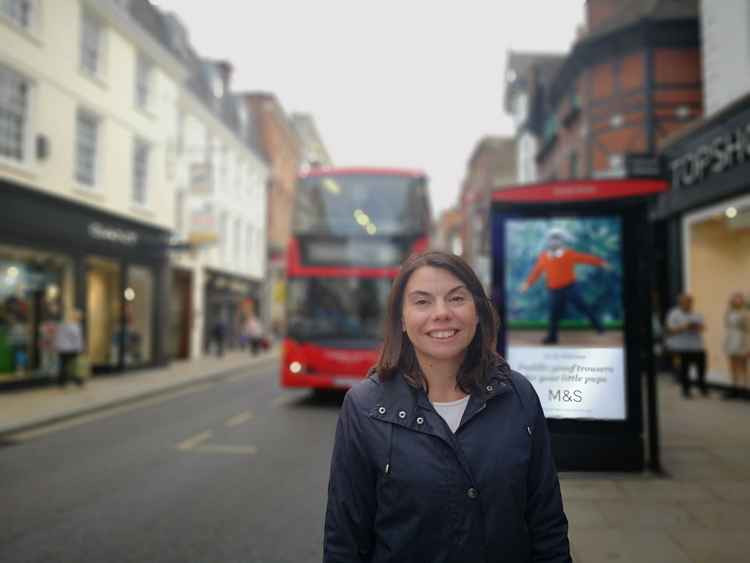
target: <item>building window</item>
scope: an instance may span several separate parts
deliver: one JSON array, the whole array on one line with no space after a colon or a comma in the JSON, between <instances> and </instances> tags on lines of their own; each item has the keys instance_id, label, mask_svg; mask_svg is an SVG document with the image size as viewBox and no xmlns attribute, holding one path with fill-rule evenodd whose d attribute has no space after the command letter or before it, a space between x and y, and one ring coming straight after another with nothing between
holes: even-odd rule
<instances>
[{"instance_id":1,"label":"building window","mask_svg":"<svg viewBox=\"0 0 750 563\"><path fill-rule=\"evenodd\" d=\"M569 157L569 174L571 179L575 179L579 178L579 169L578 155L576 152L572 152Z\"/></svg>"},{"instance_id":2,"label":"building window","mask_svg":"<svg viewBox=\"0 0 750 563\"><path fill-rule=\"evenodd\" d=\"M235 219L234 238L234 252L235 264L239 263L242 253L241 219Z\"/></svg>"},{"instance_id":3,"label":"building window","mask_svg":"<svg viewBox=\"0 0 750 563\"><path fill-rule=\"evenodd\" d=\"M135 87L136 88L135 99L137 107L144 109L149 108L152 100L153 65L144 55L139 55L137 59Z\"/></svg>"},{"instance_id":4,"label":"building window","mask_svg":"<svg viewBox=\"0 0 750 563\"><path fill-rule=\"evenodd\" d=\"M79 109L77 113L76 124L76 152L75 175L76 179L80 184L92 187L96 185L96 172L97 150L99 119L96 115L84 110Z\"/></svg>"},{"instance_id":5,"label":"building window","mask_svg":"<svg viewBox=\"0 0 750 563\"><path fill-rule=\"evenodd\" d=\"M0 14L11 20L17 25L25 29L29 29L32 25L32 20L34 13L34 0L0 0Z\"/></svg>"},{"instance_id":6,"label":"building window","mask_svg":"<svg viewBox=\"0 0 750 563\"><path fill-rule=\"evenodd\" d=\"M83 10L81 20L80 59L81 68L94 75L99 75L101 72L102 62L101 58L102 52L102 25L99 19L87 12Z\"/></svg>"},{"instance_id":7,"label":"building window","mask_svg":"<svg viewBox=\"0 0 750 563\"><path fill-rule=\"evenodd\" d=\"M137 138L134 142L133 165L133 173L132 198L133 202L142 205L147 205L147 189L150 146L146 141Z\"/></svg>"},{"instance_id":8,"label":"building window","mask_svg":"<svg viewBox=\"0 0 750 563\"><path fill-rule=\"evenodd\" d=\"M0 65L0 157L12 159L18 161L23 161L25 156L26 132L28 121L28 113L30 84L27 79L10 68Z\"/></svg>"}]
</instances>

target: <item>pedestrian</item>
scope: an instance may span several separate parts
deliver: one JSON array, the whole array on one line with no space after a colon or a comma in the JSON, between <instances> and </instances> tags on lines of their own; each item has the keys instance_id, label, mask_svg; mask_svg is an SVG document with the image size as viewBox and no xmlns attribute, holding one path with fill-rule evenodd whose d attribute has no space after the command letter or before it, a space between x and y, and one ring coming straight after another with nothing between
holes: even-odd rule
<instances>
[{"instance_id":1,"label":"pedestrian","mask_svg":"<svg viewBox=\"0 0 750 563\"><path fill-rule=\"evenodd\" d=\"M567 247L566 239L570 237L562 229L554 228L547 233L547 247L539 256L534 266L524 282L520 285L520 292L525 293L544 272L549 296L548 304L549 310L548 333L542 341L543 344L554 344L558 342L558 327L560 320L564 317L566 308L568 303L572 304L588 318L592 325L600 335L605 331L601 322L590 306L579 293L575 272L575 265L582 264L610 269L609 263L601 257L577 251Z\"/></svg>"},{"instance_id":2,"label":"pedestrian","mask_svg":"<svg viewBox=\"0 0 750 563\"><path fill-rule=\"evenodd\" d=\"M567 526L546 423L537 395L530 383L495 352L498 320L475 272L458 256L432 251L407 258L393 283L387 306L384 341L379 360L365 380L351 388L345 397L337 427L330 474L324 536L324 562L474 563L525 562L537 561L570 562Z\"/></svg>"},{"instance_id":3,"label":"pedestrian","mask_svg":"<svg viewBox=\"0 0 750 563\"><path fill-rule=\"evenodd\" d=\"M724 348L729 360L732 383L732 388L725 394L725 398L732 398L736 397L747 388L747 371L748 355L750 351L750 346L748 342L748 334L750 327L744 312L745 306L745 300L742 294L738 292L731 296L725 316L725 335Z\"/></svg>"},{"instance_id":4,"label":"pedestrian","mask_svg":"<svg viewBox=\"0 0 750 563\"><path fill-rule=\"evenodd\" d=\"M211 336L215 345L216 357L222 357L224 352L224 345L226 334L226 324L221 317L216 319L211 331Z\"/></svg>"},{"instance_id":5,"label":"pedestrian","mask_svg":"<svg viewBox=\"0 0 750 563\"><path fill-rule=\"evenodd\" d=\"M55 333L55 348L58 354L59 364L58 384L63 387L67 384L69 379L73 379L79 386L84 386L85 380L77 374L75 369L76 361L79 355L83 350L83 340L81 324L82 315L79 309L69 311L64 321L59 324Z\"/></svg>"},{"instance_id":6,"label":"pedestrian","mask_svg":"<svg viewBox=\"0 0 750 563\"><path fill-rule=\"evenodd\" d=\"M245 322L244 329L245 334L250 347L251 354L254 356L258 354L262 347L264 335L263 327L260 321L253 311L251 311L248 316Z\"/></svg>"},{"instance_id":7,"label":"pedestrian","mask_svg":"<svg viewBox=\"0 0 750 563\"><path fill-rule=\"evenodd\" d=\"M693 311L693 297L686 292L678 296L677 305L669 311L666 320L666 346L679 365L679 378L684 398L691 398L691 383L689 375L690 365L696 368L698 385L703 395L708 395L705 377L706 371L706 356L703 339L704 324L703 317Z\"/></svg>"}]
</instances>

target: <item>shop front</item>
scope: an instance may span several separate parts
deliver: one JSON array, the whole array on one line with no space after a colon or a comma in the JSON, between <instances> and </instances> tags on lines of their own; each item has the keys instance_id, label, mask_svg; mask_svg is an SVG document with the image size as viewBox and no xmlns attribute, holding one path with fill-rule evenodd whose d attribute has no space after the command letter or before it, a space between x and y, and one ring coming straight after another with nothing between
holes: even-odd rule
<instances>
[{"instance_id":1,"label":"shop front","mask_svg":"<svg viewBox=\"0 0 750 563\"><path fill-rule=\"evenodd\" d=\"M750 95L708 119L666 148L665 155L671 182L671 189L660 197L652 215L662 242L661 255L665 257L663 273L666 281L662 289L663 310L673 305L679 292L688 292L694 296L694 307L705 319L704 341L708 360L707 377L712 384L722 386L731 385L730 364L724 345L727 334L726 316L731 296L740 292L745 298L745 303L750 303ZM750 319L750 311L746 307L744 315Z\"/></svg>"},{"instance_id":2,"label":"shop front","mask_svg":"<svg viewBox=\"0 0 750 563\"><path fill-rule=\"evenodd\" d=\"M262 285L261 281L215 271L207 270L205 277L205 295L204 352L209 353L217 350L219 346L223 348L235 348L243 346L242 331L243 323L251 311L257 314L263 309L260 300Z\"/></svg>"},{"instance_id":3,"label":"shop front","mask_svg":"<svg viewBox=\"0 0 750 563\"><path fill-rule=\"evenodd\" d=\"M95 372L114 372L126 369L164 364L166 360L165 323L167 318L169 277L167 250L168 232L26 188L3 182L0 186L3 203L0 207L0 381L53 376L58 370L53 336L57 325L67 313L77 309L82 312L86 351Z\"/></svg>"}]
</instances>

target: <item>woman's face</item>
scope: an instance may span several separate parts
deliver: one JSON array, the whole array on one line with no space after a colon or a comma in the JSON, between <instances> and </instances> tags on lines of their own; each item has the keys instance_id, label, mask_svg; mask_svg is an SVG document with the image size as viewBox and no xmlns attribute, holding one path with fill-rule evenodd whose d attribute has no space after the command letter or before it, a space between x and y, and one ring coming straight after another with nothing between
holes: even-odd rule
<instances>
[{"instance_id":1,"label":"woman's face","mask_svg":"<svg viewBox=\"0 0 750 563\"><path fill-rule=\"evenodd\" d=\"M739 294L735 294L732 298L730 302L733 308L740 309L744 307L744 299L743 295Z\"/></svg>"},{"instance_id":2,"label":"woman's face","mask_svg":"<svg viewBox=\"0 0 750 563\"><path fill-rule=\"evenodd\" d=\"M402 317L403 328L411 341L418 359L422 368L439 363L451 362L457 369L462 361L466 349L472 340L476 331L478 317L473 297L462 281L447 270L428 266L422 266L413 272L406 285L403 298Z\"/></svg>"}]
</instances>

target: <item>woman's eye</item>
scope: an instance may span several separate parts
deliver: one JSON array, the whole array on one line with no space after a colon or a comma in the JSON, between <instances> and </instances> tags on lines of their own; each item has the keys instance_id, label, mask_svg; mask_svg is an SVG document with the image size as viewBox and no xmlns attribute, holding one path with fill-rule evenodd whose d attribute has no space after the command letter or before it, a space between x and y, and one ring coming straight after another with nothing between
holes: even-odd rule
<instances>
[{"instance_id":1,"label":"woman's eye","mask_svg":"<svg viewBox=\"0 0 750 563\"><path fill-rule=\"evenodd\" d=\"M417 305L423 305L427 304L427 300L423 299L419 299L414 302L416 306Z\"/></svg>"},{"instance_id":2,"label":"woman's eye","mask_svg":"<svg viewBox=\"0 0 750 563\"><path fill-rule=\"evenodd\" d=\"M455 303L460 303L464 301L464 297L459 295L458 295L451 298L451 301Z\"/></svg>"}]
</instances>

